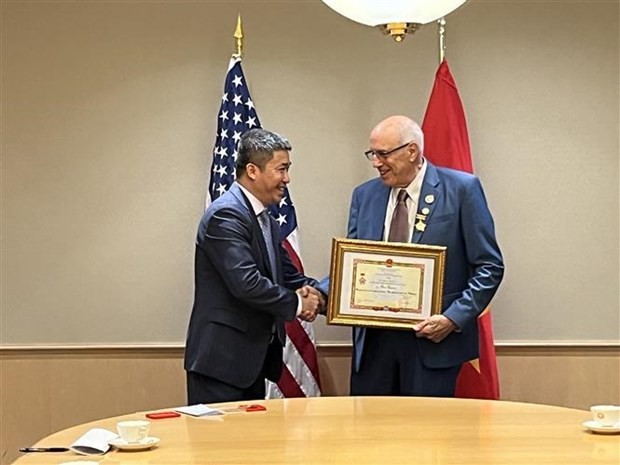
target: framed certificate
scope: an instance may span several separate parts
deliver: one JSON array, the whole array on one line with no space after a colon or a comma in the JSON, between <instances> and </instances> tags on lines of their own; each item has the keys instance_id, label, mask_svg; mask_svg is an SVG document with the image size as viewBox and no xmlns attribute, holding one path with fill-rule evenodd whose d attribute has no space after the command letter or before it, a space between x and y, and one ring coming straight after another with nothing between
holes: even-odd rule
<instances>
[{"instance_id":1,"label":"framed certificate","mask_svg":"<svg viewBox=\"0 0 620 465\"><path fill-rule=\"evenodd\" d=\"M432 315L441 313L444 276L446 247L390 242L368 241L334 238L332 244L329 303L327 318L328 324L405 329L410 329L418 322Z\"/></svg>"}]
</instances>

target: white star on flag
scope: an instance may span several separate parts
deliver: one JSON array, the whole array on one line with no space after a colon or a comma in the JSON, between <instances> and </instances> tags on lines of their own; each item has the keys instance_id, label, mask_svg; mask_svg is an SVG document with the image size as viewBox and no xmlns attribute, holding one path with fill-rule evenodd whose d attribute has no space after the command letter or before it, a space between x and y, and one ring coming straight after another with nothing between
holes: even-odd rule
<instances>
[{"instance_id":1,"label":"white star on flag","mask_svg":"<svg viewBox=\"0 0 620 465\"><path fill-rule=\"evenodd\" d=\"M285 215L281 214L280 213L276 219L276 220L279 224L279 226L281 226L287 222L286 219Z\"/></svg>"},{"instance_id":2,"label":"white star on flag","mask_svg":"<svg viewBox=\"0 0 620 465\"><path fill-rule=\"evenodd\" d=\"M242 98L240 94L235 94L233 98L233 101L235 106L243 104L242 103Z\"/></svg>"},{"instance_id":3,"label":"white star on flag","mask_svg":"<svg viewBox=\"0 0 620 465\"><path fill-rule=\"evenodd\" d=\"M234 83L235 87L238 87L242 85L242 80L241 76L237 75L233 80L233 85Z\"/></svg>"}]
</instances>

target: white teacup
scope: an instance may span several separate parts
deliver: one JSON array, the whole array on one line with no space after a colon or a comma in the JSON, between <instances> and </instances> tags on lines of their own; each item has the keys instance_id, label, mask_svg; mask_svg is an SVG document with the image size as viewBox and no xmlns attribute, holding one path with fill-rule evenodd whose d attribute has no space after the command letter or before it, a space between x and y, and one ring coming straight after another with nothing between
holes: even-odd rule
<instances>
[{"instance_id":1,"label":"white teacup","mask_svg":"<svg viewBox=\"0 0 620 465\"><path fill-rule=\"evenodd\" d=\"M146 420L130 420L126 421L117 422L117 432L122 439L128 443L139 443L144 441L148 436L150 426L150 422Z\"/></svg>"},{"instance_id":2,"label":"white teacup","mask_svg":"<svg viewBox=\"0 0 620 465\"><path fill-rule=\"evenodd\" d=\"M608 427L613 426L620 422L620 406L610 405L595 405L590 408L591 412L593 416L593 420L602 426L606 426Z\"/></svg>"}]
</instances>

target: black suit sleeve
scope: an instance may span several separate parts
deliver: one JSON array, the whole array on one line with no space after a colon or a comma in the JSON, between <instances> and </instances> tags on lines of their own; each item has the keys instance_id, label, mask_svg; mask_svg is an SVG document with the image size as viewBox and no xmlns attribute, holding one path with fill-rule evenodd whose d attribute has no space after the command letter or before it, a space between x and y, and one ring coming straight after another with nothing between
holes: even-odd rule
<instances>
[{"instance_id":1,"label":"black suit sleeve","mask_svg":"<svg viewBox=\"0 0 620 465\"><path fill-rule=\"evenodd\" d=\"M284 281L283 285L289 289L296 290L305 285L309 285L313 287L318 286L318 282L314 279L305 276L302 272L298 271L295 265L291 259L287 250L280 243L280 254Z\"/></svg>"},{"instance_id":2,"label":"black suit sleeve","mask_svg":"<svg viewBox=\"0 0 620 465\"><path fill-rule=\"evenodd\" d=\"M274 283L260 271L259 265L263 260L258 243L257 235L260 231L255 231L250 219L242 211L232 208L223 208L214 212L207 221L204 231L204 237L198 236L198 246L202 248L217 269L230 293L238 300L260 311L266 312L287 320L295 318L298 300L294 292Z\"/></svg>"}]
</instances>

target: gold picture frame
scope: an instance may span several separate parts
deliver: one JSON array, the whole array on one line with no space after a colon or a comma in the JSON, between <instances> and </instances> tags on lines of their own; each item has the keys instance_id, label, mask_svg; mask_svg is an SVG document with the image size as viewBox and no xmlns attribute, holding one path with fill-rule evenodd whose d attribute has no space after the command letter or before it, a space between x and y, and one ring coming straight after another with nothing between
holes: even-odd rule
<instances>
[{"instance_id":1,"label":"gold picture frame","mask_svg":"<svg viewBox=\"0 0 620 465\"><path fill-rule=\"evenodd\" d=\"M335 325L347 325L399 329L411 329L416 323L441 312L444 282L446 247L403 243L333 238L331 255L329 300L327 316L327 323Z\"/></svg>"}]
</instances>

